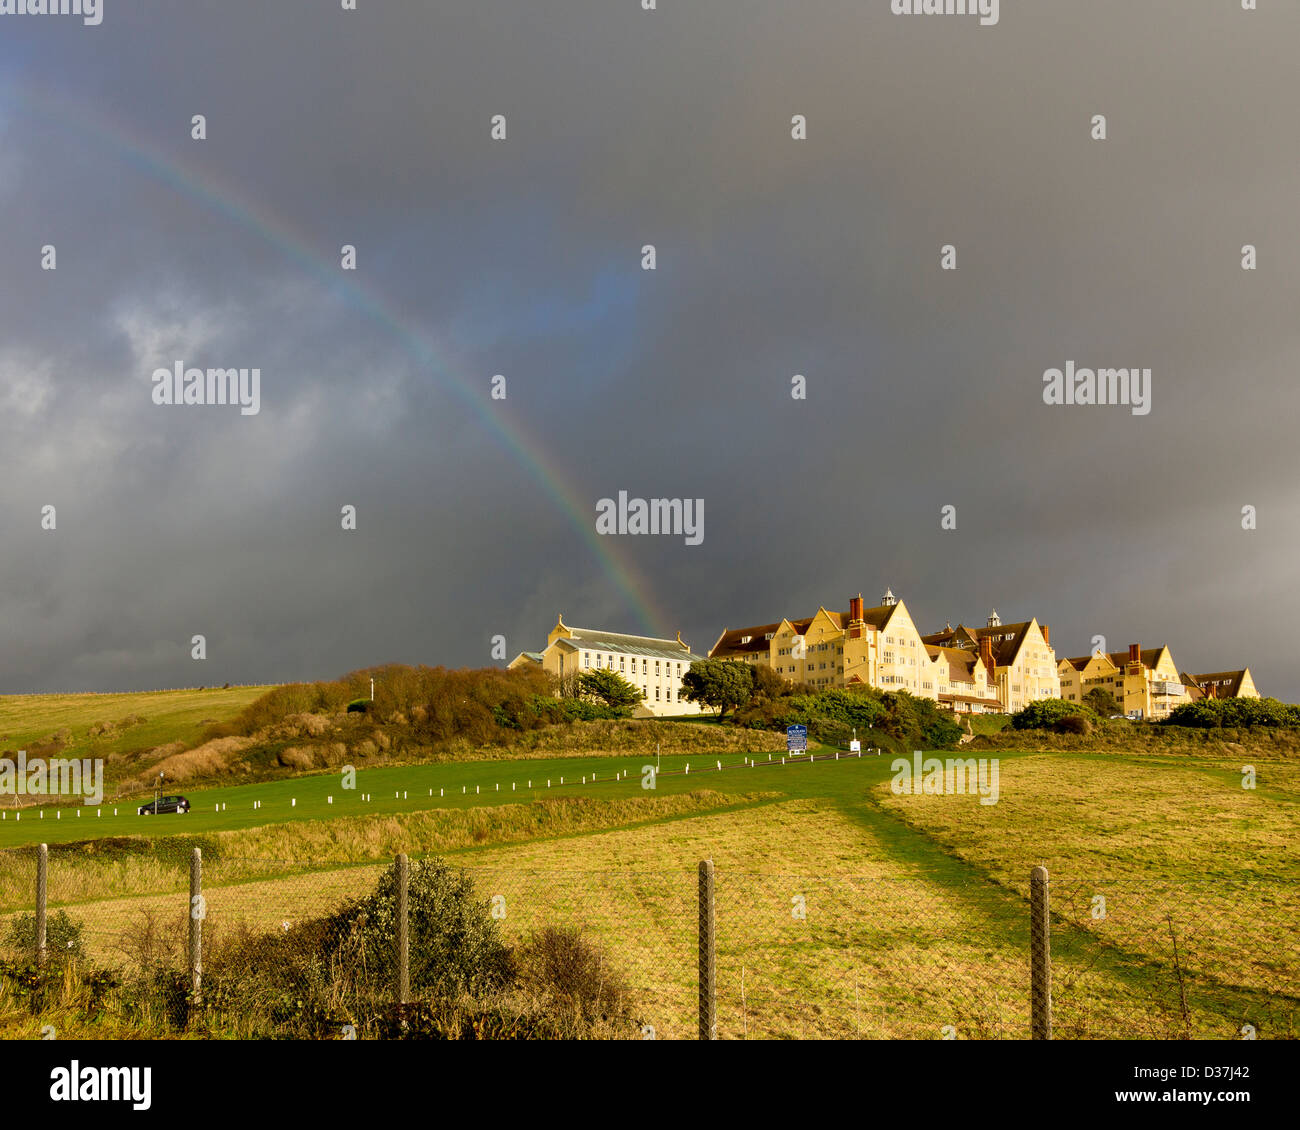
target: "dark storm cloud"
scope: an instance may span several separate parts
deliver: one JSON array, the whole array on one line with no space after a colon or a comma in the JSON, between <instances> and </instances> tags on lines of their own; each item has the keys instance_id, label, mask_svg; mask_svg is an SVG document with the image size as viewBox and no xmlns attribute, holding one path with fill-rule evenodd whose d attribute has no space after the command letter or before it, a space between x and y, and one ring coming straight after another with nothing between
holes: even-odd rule
<instances>
[{"instance_id":1,"label":"dark storm cloud","mask_svg":"<svg viewBox=\"0 0 1300 1130\"><path fill-rule=\"evenodd\" d=\"M552 4L313 4L108 4L102 26L7 18L0 50L0 249L6 299L0 312L2 690L99 689L322 677L379 661L482 664L496 632L515 650L538 646L559 610L572 622L683 633L703 651L723 627L807 613L894 586L923 629L988 615L1047 620L1059 655L1083 653L1096 633L1118 647L1168 642L1186 670L1251 665L1265 694L1300 695L1300 671L1286 646L1298 513L1294 471L1297 246L1293 52L1300 10L1239 12L1229 3L1004 3L996 28L960 18L892 17L886 0L856 3ZM643 581L648 625L516 442L522 435L593 522L596 499L617 494L705 498L705 542L623 537L612 549ZM175 361L262 368L262 411L153 406L148 374ZM1043 405L1041 373L1065 364L1151 367L1153 411ZM337 271L341 244L358 246L357 276ZM1239 270L1241 244L1260 246L1260 270ZM1088 140L1091 114L1108 115L1109 141ZM188 655L195 632L210 645L201 674ZM487 139L493 113L508 115L509 141ZM508 401L487 400L492 374L508 375ZM808 115L809 141L789 140L791 114ZM58 271L37 270L43 243L58 245ZM208 115L209 141L188 139L193 113ZM359 507L357 533L338 529L342 504ZM58 532L37 528L43 504L58 505ZM657 245L659 270L639 271L642 244ZM939 271L942 244L957 245L958 270ZM808 401L790 399L791 374L808 376ZM942 505L957 506L958 531L939 530ZM1259 530L1240 530L1244 504L1259 507Z\"/></svg>"}]
</instances>

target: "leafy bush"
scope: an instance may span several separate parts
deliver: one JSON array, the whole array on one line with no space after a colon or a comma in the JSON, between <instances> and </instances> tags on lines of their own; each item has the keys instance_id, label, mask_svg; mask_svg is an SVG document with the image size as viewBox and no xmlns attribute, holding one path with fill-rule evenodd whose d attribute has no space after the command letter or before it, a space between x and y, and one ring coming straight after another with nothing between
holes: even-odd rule
<instances>
[{"instance_id":1,"label":"leafy bush","mask_svg":"<svg viewBox=\"0 0 1300 1130\"><path fill-rule=\"evenodd\" d=\"M411 988L444 996L479 992L497 987L509 979L512 969L509 952L500 938L496 922L489 915L487 901L477 898L470 877L436 858L411 862L408 889ZM395 864L385 871L374 894L348 903L326 921L325 935L361 949L378 978L396 983L397 868Z\"/></svg>"},{"instance_id":2,"label":"leafy bush","mask_svg":"<svg viewBox=\"0 0 1300 1130\"><path fill-rule=\"evenodd\" d=\"M961 728L949 712L940 709L934 701L913 696L905 692L881 692L871 687L854 687L802 693L755 701L737 716L741 724L757 728L782 729L795 722L808 726L810 736L826 744L846 745L856 727L858 739L875 742L883 747L944 749L954 747L961 735Z\"/></svg>"},{"instance_id":3,"label":"leafy bush","mask_svg":"<svg viewBox=\"0 0 1300 1130\"><path fill-rule=\"evenodd\" d=\"M372 706L371 699L358 698L351 701L347 704L346 713L368 713Z\"/></svg>"},{"instance_id":4,"label":"leafy bush","mask_svg":"<svg viewBox=\"0 0 1300 1130\"><path fill-rule=\"evenodd\" d=\"M1084 715L1080 713L1068 713L1058 719L1054 726L1055 732L1067 734L1076 734L1085 736L1093 732L1092 722Z\"/></svg>"},{"instance_id":5,"label":"leafy bush","mask_svg":"<svg viewBox=\"0 0 1300 1130\"><path fill-rule=\"evenodd\" d=\"M59 910L46 916L46 951L48 960L60 962L72 959L82 959L85 955L82 924L70 918L65 910ZM8 939L10 945L26 955L34 955L36 942L36 917L34 913L19 914L11 921Z\"/></svg>"},{"instance_id":6,"label":"leafy bush","mask_svg":"<svg viewBox=\"0 0 1300 1130\"><path fill-rule=\"evenodd\" d=\"M1011 716L1011 727L1017 730L1039 729L1079 733L1077 729L1058 729L1058 726L1077 727L1078 723L1063 721L1070 716L1081 716L1089 725L1089 732L1092 725L1099 721L1097 716L1088 706L1062 699L1050 698L1032 702Z\"/></svg>"},{"instance_id":7,"label":"leafy bush","mask_svg":"<svg viewBox=\"0 0 1300 1130\"><path fill-rule=\"evenodd\" d=\"M1222 699L1204 698L1197 702L1184 704L1174 709L1163 721L1164 725L1200 728L1292 727L1300 726L1300 706L1283 703L1274 698L1232 698Z\"/></svg>"}]
</instances>

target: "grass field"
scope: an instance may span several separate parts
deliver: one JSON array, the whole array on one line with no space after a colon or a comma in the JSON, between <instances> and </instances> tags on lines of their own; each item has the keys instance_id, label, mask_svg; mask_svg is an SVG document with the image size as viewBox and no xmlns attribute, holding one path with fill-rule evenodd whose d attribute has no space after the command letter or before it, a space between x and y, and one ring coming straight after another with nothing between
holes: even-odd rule
<instances>
[{"instance_id":1,"label":"grass field","mask_svg":"<svg viewBox=\"0 0 1300 1130\"><path fill-rule=\"evenodd\" d=\"M11 758L18 749L63 758L104 758L106 780L116 781L138 767L144 751L174 743L195 745L209 723L229 720L270 688L263 686L105 694L0 696L0 751Z\"/></svg>"},{"instance_id":2,"label":"grass field","mask_svg":"<svg viewBox=\"0 0 1300 1130\"><path fill-rule=\"evenodd\" d=\"M739 754L665 756L653 792L640 787L646 754L619 756L502 759L362 769L347 791L338 772L237 787L187 790L195 809L181 817L48 810L0 820L0 848L50 843L50 902L86 923L88 948L105 964L120 959L131 926L147 913L183 927L188 851L203 848L211 930L275 930L370 890L391 854L437 852L469 870L482 897L501 896L505 937L518 941L543 923L586 926L634 987L644 1016L661 1037L691 1035L694 1022L697 863L711 857L717 870L720 1023L724 1036L943 1037L1022 1037L1027 1033L1028 872L1042 862L1053 874L1055 988L1060 1035L1236 1037L1248 1022L1264 1037L1296 1036L1300 989L1300 878L1293 845L1300 798L1300 764L1293 757L1255 758L1257 788L1242 790L1240 766L1217 755L1002 752L1000 802L986 807L970 796L894 796L889 756L780 764ZM0 919L29 907L31 856L0 858ZM0 1035L29 1034L34 1019L0 1001ZM69 1017L73 1031L95 1034L94 1019Z\"/></svg>"}]
</instances>

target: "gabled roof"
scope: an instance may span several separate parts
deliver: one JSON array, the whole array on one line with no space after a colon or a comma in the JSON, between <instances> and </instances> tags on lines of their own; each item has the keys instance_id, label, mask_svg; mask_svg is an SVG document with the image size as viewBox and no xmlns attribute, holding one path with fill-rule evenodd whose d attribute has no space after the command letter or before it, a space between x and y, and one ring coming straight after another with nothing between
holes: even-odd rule
<instances>
[{"instance_id":1,"label":"gabled roof","mask_svg":"<svg viewBox=\"0 0 1300 1130\"><path fill-rule=\"evenodd\" d=\"M724 631L710 651L710 656L719 657L720 653L737 654L768 650L770 641L765 638L769 633L775 634L787 622L797 634L804 635L818 615L824 613L839 630L846 631L851 621L851 614L847 612L835 612L820 607L816 615L788 621L784 620L774 623ZM878 631L887 625L898 607L902 607L902 600L896 604L864 609L863 618L866 623ZM750 637L748 644L740 642L746 637Z\"/></svg>"},{"instance_id":2,"label":"gabled roof","mask_svg":"<svg viewBox=\"0 0 1300 1130\"><path fill-rule=\"evenodd\" d=\"M1116 663L1112 656L1105 653L1094 653L1081 657L1070 657L1060 662L1070 664L1076 671L1083 671L1093 660L1104 659L1114 668L1121 666Z\"/></svg>"},{"instance_id":3,"label":"gabled roof","mask_svg":"<svg viewBox=\"0 0 1300 1130\"><path fill-rule=\"evenodd\" d=\"M1001 667L1012 666L1024 642L1029 630L1037 621L1032 621L969 629L960 623L955 629L947 630L922 637L923 643L941 646L961 646L958 641L965 639L973 647L978 649L979 641L986 636L1005 637L994 640L992 647L995 665Z\"/></svg>"},{"instance_id":4,"label":"gabled roof","mask_svg":"<svg viewBox=\"0 0 1300 1130\"><path fill-rule=\"evenodd\" d=\"M933 645L926 645L927 653L933 661L942 657L948 660L949 682L974 683L974 667L981 660L975 650Z\"/></svg>"},{"instance_id":5,"label":"gabled roof","mask_svg":"<svg viewBox=\"0 0 1300 1130\"><path fill-rule=\"evenodd\" d=\"M1181 678L1185 686L1190 681L1203 690L1207 684L1213 683L1221 684L1218 693L1234 697L1238 694L1249 669L1242 669L1235 671L1226 671L1206 674L1182 675Z\"/></svg>"},{"instance_id":6,"label":"gabled roof","mask_svg":"<svg viewBox=\"0 0 1300 1130\"><path fill-rule=\"evenodd\" d=\"M691 653L684 643L673 640L594 630L569 626L572 635L555 639L555 646L565 646L575 651L582 648L604 650L654 658L663 658L682 661L693 661L702 658Z\"/></svg>"},{"instance_id":7,"label":"gabled roof","mask_svg":"<svg viewBox=\"0 0 1300 1130\"><path fill-rule=\"evenodd\" d=\"M1158 664L1161 653L1167 649L1163 646L1158 648L1146 649L1141 649L1139 653L1141 663L1145 668L1152 669ZM1129 661L1127 649L1126 651L1109 653L1108 657L1116 667L1122 669Z\"/></svg>"},{"instance_id":8,"label":"gabled roof","mask_svg":"<svg viewBox=\"0 0 1300 1130\"><path fill-rule=\"evenodd\" d=\"M784 621L765 625L724 631L710 651L710 656L717 656L720 651L729 654L755 652L766 652L769 648L770 641L766 638L769 633L774 635ZM748 636L748 642L742 642Z\"/></svg>"}]
</instances>

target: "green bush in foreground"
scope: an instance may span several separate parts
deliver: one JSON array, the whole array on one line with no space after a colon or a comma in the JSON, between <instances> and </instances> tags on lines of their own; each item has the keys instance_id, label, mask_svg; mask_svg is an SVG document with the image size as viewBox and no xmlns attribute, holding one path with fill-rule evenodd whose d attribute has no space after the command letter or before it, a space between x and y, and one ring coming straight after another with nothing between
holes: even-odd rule
<instances>
[{"instance_id":1,"label":"green bush in foreground","mask_svg":"<svg viewBox=\"0 0 1300 1130\"><path fill-rule=\"evenodd\" d=\"M70 918L66 911L58 910L46 917L46 951L50 960L57 961L80 958L84 955L83 928L82 924ZM34 956L36 941L36 922L34 913L19 914L11 921L8 937L9 945L25 955Z\"/></svg>"},{"instance_id":2,"label":"green bush in foreground","mask_svg":"<svg viewBox=\"0 0 1300 1130\"><path fill-rule=\"evenodd\" d=\"M410 983L413 991L429 991L444 997L491 990L505 983L511 976L510 955L489 912L487 901L477 898L470 877L435 858L409 863L408 910L410 941ZM397 869L395 864L383 874L375 893L348 903L328 920L324 931L329 937L346 938L366 955L367 965L380 980L396 983Z\"/></svg>"}]
</instances>

